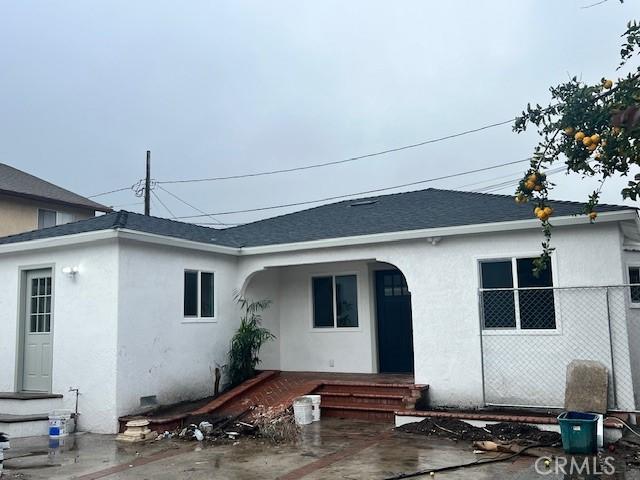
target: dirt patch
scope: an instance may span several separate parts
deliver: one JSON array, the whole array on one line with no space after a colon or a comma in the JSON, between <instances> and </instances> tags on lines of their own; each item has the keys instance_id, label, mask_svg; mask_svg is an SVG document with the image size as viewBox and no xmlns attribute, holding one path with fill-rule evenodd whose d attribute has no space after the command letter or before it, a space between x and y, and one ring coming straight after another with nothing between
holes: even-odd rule
<instances>
[{"instance_id":1,"label":"dirt patch","mask_svg":"<svg viewBox=\"0 0 640 480\"><path fill-rule=\"evenodd\" d=\"M428 417L419 422L407 424L396 429L400 431L430 436L436 436L448 438L452 440L476 441L489 440L504 442L516 442L521 443L550 445L561 441L560 433L544 431L530 425L506 422L488 425L484 427L476 427L459 420L447 418L436 418Z\"/></svg>"}]
</instances>

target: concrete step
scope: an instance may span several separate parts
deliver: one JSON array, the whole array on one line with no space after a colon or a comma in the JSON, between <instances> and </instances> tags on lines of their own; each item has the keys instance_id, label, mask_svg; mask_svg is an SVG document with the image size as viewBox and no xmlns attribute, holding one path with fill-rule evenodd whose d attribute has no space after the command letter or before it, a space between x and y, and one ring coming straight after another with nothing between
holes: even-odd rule
<instances>
[{"instance_id":1,"label":"concrete step","mask_svg":"<svg viewBox=\"0 0 640 480\"><path fill-rule=\"evenodd\" d=\"M39 413L41 414L19 415L0 414L0 431L6 433L10 439L24 437L48 435L48 413Z\"/></svg>"},{"instance_id":2,"label":"concrete step","mask_svg":"<svg viewBox=\"0 0 640 480\"><path fill-rule=\"evenodd\" d=\"M53 410L63 408L63 395L20 393L15 393L5 392L0 394L0 415L30 415L45 412L49 413Z\"/></svg>"}]
</instances>

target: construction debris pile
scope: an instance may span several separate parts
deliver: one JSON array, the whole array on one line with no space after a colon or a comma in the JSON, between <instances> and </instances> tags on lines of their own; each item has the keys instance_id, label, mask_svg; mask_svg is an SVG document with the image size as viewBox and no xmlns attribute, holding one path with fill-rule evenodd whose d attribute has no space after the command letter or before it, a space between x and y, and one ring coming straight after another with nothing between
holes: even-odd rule
<instances>
[{"instance_id":1,"label":"construction debris pile","mask_svg":"<svg viewBox=\"0 0 640 480\"><path fill-rule=\"evenodd\" d=\"M232 417L220 417L204 416L191 418L189 425L174 432L169 432L159 435L157 439L174 438L193 441L236 441L241 437L262 438L276 443L283 442L294 442L298 439L299 428L295 423L293 414L291 409L258 406L251 408L239 415Z\"/></svg>"},{"instance_id":2,"label":"construction debris pile","mask_svg":"<svg viewBox=\"0 0 640 480\"><path fill-rule=\"evenodd\" d=\"M420 422L407 424L396 429L400 431L431 436L445 437L455 441L461 440L468 441L478 441L491 440L502 443L509 442L516 442L520 444L533 444L552 445L560 442L561 438L559 433L541 430L531 425L516 423L500 423L478 427L473 426L457 419L428 417Z\"/></svg>"}]
</instances>

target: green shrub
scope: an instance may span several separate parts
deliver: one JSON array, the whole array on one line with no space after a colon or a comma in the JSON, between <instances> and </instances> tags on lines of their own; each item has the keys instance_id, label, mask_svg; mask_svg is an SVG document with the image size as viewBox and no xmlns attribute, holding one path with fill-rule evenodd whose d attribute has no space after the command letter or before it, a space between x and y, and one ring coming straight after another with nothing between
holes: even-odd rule
<instances>
[{"instance_id":1,"label":"green shrub","mask_svg":"<svg viewBox=\"0 0 640 480\"><path fill-rule=\"evenodd\" d=\"M265 343L276 338L270 331L261 325L261 312L269 308L272 302L266 299L256 301L252 301L237 295L236 300L240 307L242 314L239 328L232 338L229 356L228 373L231 386L237 385L254 376L256 367L261 362L258 356L261 348Z\"/></svg>"}]
</instances>

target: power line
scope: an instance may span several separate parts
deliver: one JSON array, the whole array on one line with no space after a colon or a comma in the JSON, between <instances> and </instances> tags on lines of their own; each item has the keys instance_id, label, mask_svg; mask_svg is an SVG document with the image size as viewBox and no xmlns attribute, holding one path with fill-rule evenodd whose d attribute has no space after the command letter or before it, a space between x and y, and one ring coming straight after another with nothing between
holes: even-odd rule
<instances>
[{"instance_id":1,"label":"power line","mask_svg":"<svg viewBox=\"0 0 640 480\"><path fill-rule=\"evenodd\" d=\"M175 217L173 219L186 219L199 218L211 215L224 215L262 211L289 207L306 205L345 198L355 196L381 192L401 188L423 184L470 174L475 173L524 162L531 161L531 157L528 158L467 171L413 182L387 187L328 197L312 200L247 209L230 211L217 212L208 214L187 216Z\"/></svg>"},{"instance_id":2,"label":"power line","mask_svg":"<svg viewBox=\"0 0 640 480\"><path fill-rule=\"evenodd\" d=\"M271 175L312 169L352 162L363 159L387 154L431 144L477 132L514 122L514 119L499 122L445 136L427 140L412 144L388 149L376 152L348 158L340 160L283 169L217 177L191 179L160 181L157 183L162 184L194 183L198 182L219 181Z\"/></svg>"},{"instance_id":3,"label":"power line","mask_svg":"<svg viewBox=\"0 0 640 480\"><path fill-rule=\"evenodd\" d=\"M86 198L93 198L110 194L119 192L133 189L133 185L128 187L124 187L117 189L112 190L89 196Z\"/></svg>"},{"instance_id":4,"label":"power line","mask_svg":"<svg viewBox=\"0 0 640 480\"><path fill-rule=\"evenodd\" d=\"M165 188L158 184L157 183L157 187L173 197L177 200L193 209L217 222L217 223L224 226L223 222L222 222L211 215L207 213L195 206L181 198L176 195ZM179 218L178 216L173 218Z\"/></svg>"},{"instance_id":5,"label":"power line","mask_svg":"<svg viewBox=\"0 0 640 480\"><path fill-rule=\"evenodd\" d=\"M119 208L133 206L141 205L145 202L134 202L132 203L122 204L116 205L112 205L111 208Z\"/></svg>"},{"instance_id":6,"label":"power line","mask_svg":"<svg viewBox=\"0 0 640 480\"><path fill-rule=\"evenodd\" d=\"M170 210L167 206L160 198L156 193L154 190L149 189L149 191L154 197L167 211L172 216L170 217L175 217L174 213Z\"/></svg>"},{"instance_id":7,"label":"power line","mask_svg":"<svg viewBox=\"0 0 640 480\"><path fill-rule=\"evenodd\" d=\"M501 190L508 187L513 187L517 185L522 178L521 176L516 178L512 178L511 180L505 181L495 184L490 185L476 189L472 190L473 192L484 193L489 193ZM566 170L566 166L561 166L544 172L547 177Z\"/></svg>"}]
</instances>

